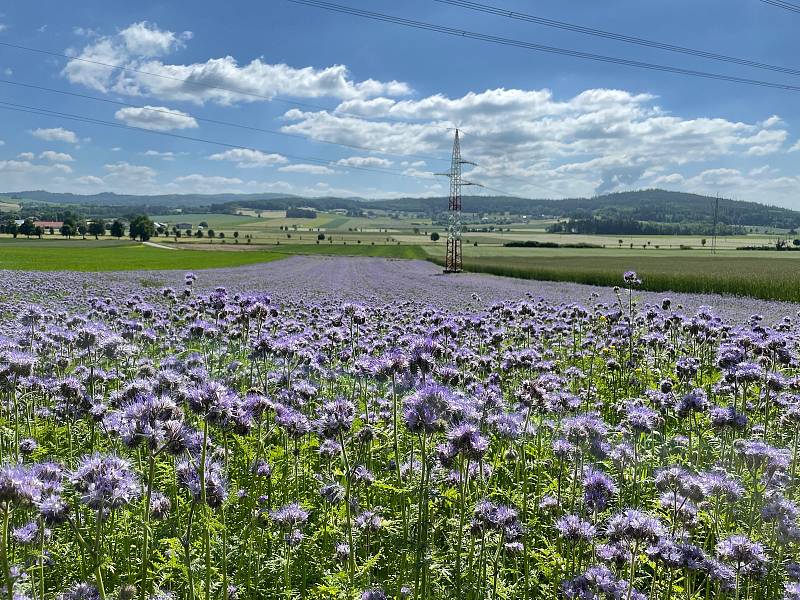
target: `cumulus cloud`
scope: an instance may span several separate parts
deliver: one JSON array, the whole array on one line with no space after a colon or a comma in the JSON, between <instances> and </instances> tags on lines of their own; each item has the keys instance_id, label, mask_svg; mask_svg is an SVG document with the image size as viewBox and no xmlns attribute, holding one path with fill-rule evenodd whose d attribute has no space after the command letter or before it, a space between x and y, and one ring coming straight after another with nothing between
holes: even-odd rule
<instances>
[{"instance_id":1,"label":"cumulus cloud","mask_svg":"<svg viewBox=\"0 0 800 600\"><path fill-rule=\"evenodd\" d=\"M142 107L128 107L118 110L114 117L128 125L156 131L166 131L197 128L198 124L194 117L184 112L163 107L153 106L146 106Z\"/></svg>"},{"instance_id":2,"label":"cumulus cloud","mask_svg":"<svg viewBox=\"0 0 800 600\"><path fill-rule=\"evenodd\" d=\"M0 160L0 173L25 174L34 174L38 175L55 174L64 174L71 173L72 169L68 165L60 164L48 165L34 164L27 160Z\"/></svg>"},{"instance_id":3,"label":"cumulus cloud","mask_svg":"<svg viewBox=\"0 0 800 600\"><path fill-rule=\"evenodd\" d=\"M104 180L99 177L91 175L85 175L87 176L82 176L75 179L75 182L81 185L101 186L105 184Z\"/></svg>"},{"instance_id":4,"label":"cumulus cloud","mask_svg":"<svg viewBox=\"0 0 800 600\"><path fill-rule=\"evenodd\" d=\"M282 172L297 173L301 173L315 175L329 175L335 173L335 171L323 165L305 164L291 164L279 168L278 170Z\"/></svg>"},{"instance_id":5,"label":"cumulus cloud","mask_svg":"<svg viewBox=\"0 0 800 600\"><path fill-rule=\"evenodd\" d=\"M347 167L388 167L394 163L390 160L382 158L369 156L354 156L338 160L335 164Z\"/></svg>"},{"instance_id":6,"label":"cumulus cloud","mask_svg":"<svg viewBox=\"0 0 800 600\"><path fill-rule=\"evenodd\" d=\"M192 174L178 177L165 187L169 189L182 193L192 192L201 193L240 192L246 184L243 180L236 178L217 176L208 176L200 174Z\"/></svg>"},{"instance_id":7,"label":"cumulus cloud","mask_svg":"<svg viewBox=\"0 0 800 600\"><path fill-rule=\"evenodd\" d=\"M120 161L116 163L106 164L103 167L107 174L104 178L105 181L113 180L140 181L152 181L157 174L155 170L147 166L133 165L125 161Z\"/></svg>"},{"instance_id":8,"label":"cumulus cloud","mask_svg":"<svg viewBox=\"0 0 800 600\"><path fill-rule=\"evenodd\" d=\"M344 100L334 112L291 109L285 115L284 132L351 145L368 145L385 152L441 155L444 169L452 142L452 126L463 127L462 153L479 166L467 169L470 179L523 194L540 196L543 188L551 191L550 195L590 195L596 192L643 186L662 174L654 168L673 169L734 156L764 156L784 149L787 135L781 117L773 116L751 123L718 118L687 118L664 111L653 96L621 90L590 89L571 97L558 98L549 90L524 90L499 88L452 97L439 94L417 99L363 98ZM422 178L429 172L418 169L407 173Z\"/></svg>"},{"instance_id":9,"label":"cumulus cloud","mask_svg":"<svg viewBox=\"0 0 800 600\"><path fill-rule=\"evenodd\" d=\"M29 161L35 159L35 154L31 152L22 152L17 155L17 158L21 160L25 160Z\"/></svg>"},{"instance_id":10,"label":"cumulus cloud","mask_svg":"<svg viewBox=\"0 0 800 600\"><path fill-rule=\"evenodd\" d=\"M131 65L136 60L164 55L182 46L185 40L191 37L189 31L179 35L173 32L159 29L157 25L143 21L131 25L114 35L100 37L80 50L68 49L67 53L76 58L67 62L62 72L71 82L105 92L123 75L101 64L119 66ZM81 30L79 35L87 35L92 30Z\"/></svg>"},{"instance_id":11,"label":"cumulus cloud","mask_svg":"<svg viewBox=\"0 0 800 600\"><path fill-rule=\"evenodd\" d=\"M283 63L273 64L260 57L242 65L231 55L189 64L170 64L160 59L184 45L192 36L189 31L179 35L171 31L159 29L157 25L143 21L131 25L115 35L99 37L79 50L70 52L75 58L67 63L62 73L72 82L97 90L155 97L164 100L227 104L268 100L277 95L311 98L332 97L339 99L369 98L379 96L402 96L412 92L408 85L400 81L355 80L345 65L333 65L325 68L305 67L298 68ZM121 67L129 66L160 77L129 71L114 71L88 61L105 63Z\"/></svg>"},{"instance_id":12,"label":"cumulus cloud","mask_svg":"<svg viewBox=\"0 0 800 600\"><path fill-rule=\"evenodd\" d=\"M75 132L60 127L58 128L38 128L30 132L33 136L46 141L58 141L73 144L77 144L79 141L78 137Z\"/></svg>"},{"instance_id":13,"label":"cumulus cloud","mask_svg":"<svg viewBox=\"0 0 800 600\"><path fill-rule=\"evenodd\" d=\"M143 156L156 157L166 161L171 161L175 160L176 153L169 151L164 152L160 151L152 150L148 150L142 153Z\"/></svg>"},{"instance_id":14,"label":"cumulus cloud","mask_svg":"<svg viewBox=\"0 0 800 600\"><path fill-rule=\"evenodd\" d=\"M283 155L272 153L265 153L257 150L236 148L209 156L209 160L220 161L227 161L236 163L236 166L240 168L255 168L271 166L288 162L288 161Z\"/></svg>"},{"instance_id":15,"label":"cumulus cloud","mask_svg":"<svg viewBox=\"0 0 800 600\"><path fill-rule=\"evenodd\" d=\"M793 152L800 151L800 140L798 140L793 146L789 148L788 152Z\"/></svg>"},{"instance_id":16,"label":"cumulus cloud","mask_svg":"<svg viewBox=\"0 0 800 600\"><path fill-rule=\"evenodd\" d=\"M68 153L63 153L49 150L41 153L39 156L40 159L47 160L53 162L71 162L75 159Z\"/></svg>"}]
</instances>

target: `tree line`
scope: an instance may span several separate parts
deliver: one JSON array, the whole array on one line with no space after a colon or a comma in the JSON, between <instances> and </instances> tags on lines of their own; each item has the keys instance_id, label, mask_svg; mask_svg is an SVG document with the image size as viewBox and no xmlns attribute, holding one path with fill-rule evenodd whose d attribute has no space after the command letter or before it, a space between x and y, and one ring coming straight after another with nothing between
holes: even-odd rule
<instances>
[{"instance_id":1,"label":"tree line","mask_svg":"<svg viewBox=\"0 0 800 600\"><path fill-rule=\"evenodd\" d=\"M714 224L702 223L660 223L644 222L627 218L599 217L590 217L588 218L573 218L555 223L547 227L547 232L552 233L603 235L714 235ZM719 223L716 228L716 235L723 236L740 235L744 233L743 228Z\"/></svg>"}]
</instances>

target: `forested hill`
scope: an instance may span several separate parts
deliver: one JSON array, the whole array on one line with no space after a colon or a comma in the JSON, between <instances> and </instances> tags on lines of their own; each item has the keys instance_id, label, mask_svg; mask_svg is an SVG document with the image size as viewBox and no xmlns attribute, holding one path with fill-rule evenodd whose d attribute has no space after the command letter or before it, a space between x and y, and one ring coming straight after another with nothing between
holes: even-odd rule
<instances>
[{"instance_id":1,"label":"forested hill","mask_svg":"<svg viewBox=\"0 0 800 600\"><path fill-rule=\"evenodd\" d=\"M124 195L105 193L88 196L38 191L0 194L0 199L12 199L17 202L86 207L86 212L107 212L109 206L148 212L181 209L188 213L205 211L232 213L239 209L280 210L292 207L308 207L320 210L340 209L357 212L378 209L399 212L434 214L447 211L447 197L414 197L378 200L333 197L309 198L271 193L255 194L174 194L151 196ZM573 198L556 200L493 196L464 196L463 211L473 213L509 213L536 218L546 217L584 219L588 218L619 219L666 223L700 223L713 221L715 197L653 189L608 194L591 198ZM718 215L720 223L729 225L800 228L800 212L754 202L720 199Z\"/></svg>"},{"instance_id":2,"label":"forested hill","mask_svg":"<svg viewBox=\"0 0 800 600\"><path fill-rule=\"evenodd\" d=\"M508 212L536 217L546 216L584 218L588 217L619 218L666 223L677 223L713 221L716 198L686 193L654 189L609 194L590 198L573 198L558 200L545 200L504 197L482 197L472 196L463 198L463 209L467 212ZM800 212L753 202L738 201L720 198L718 212L719 222L734 225L772 226L792 228L800 226ZM436 212L447 210L447 198L402 198L370 202L372 206L390 210L423 212L432 210Z\"/></svg>"}]
</instances>

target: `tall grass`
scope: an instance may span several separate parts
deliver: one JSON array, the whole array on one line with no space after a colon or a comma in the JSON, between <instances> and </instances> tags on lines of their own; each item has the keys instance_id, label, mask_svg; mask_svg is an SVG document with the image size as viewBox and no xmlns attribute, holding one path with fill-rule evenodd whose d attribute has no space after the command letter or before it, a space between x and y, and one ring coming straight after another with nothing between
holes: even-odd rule
<instances>
[{"instance_id":1,"label":"tall grass","mask_svg":"<svg viewBox=\"0 0 800 600\"><path fill-rule=\"evenodd\" d=\"M743 258L726 256L716 257L569 257L526 258L518 257L483 257L466 259L464 265L464 271L493 274L501 276L548 281L564 281L601 286L619 285L619 273L626 270L637 270L644 282L642 289L661 292L710 293L751 297L761 299L800 302L800 260L785 259ZM443 266L444 261L440 256L428 259Z\"/></svg>"}]
</instances>

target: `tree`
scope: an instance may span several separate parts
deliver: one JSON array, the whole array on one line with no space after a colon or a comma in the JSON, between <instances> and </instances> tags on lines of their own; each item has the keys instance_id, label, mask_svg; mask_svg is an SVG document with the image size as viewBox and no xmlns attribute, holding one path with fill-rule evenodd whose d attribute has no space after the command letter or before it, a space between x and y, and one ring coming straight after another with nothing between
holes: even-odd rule
<instances>
[{"instance_id":1,"label":"tree","mask_svg":"<svg viewBox=\"0 0 800 600\"><path fill-rule=\"evenodd\" d=\"M8 224L6 228L6 232L10 234L15 238L17 237L19 230L19 228L17 224L12 221Z\"/></svg>"},{"instance_id":2,"label":"tree","mask_svg":"<svg viewBox=\"0 0 800 600\"><path fill-rule=\"evenodd\" d=\"M239 236L239 232L238 231L234 231L236 232L233 232L233 237L238 240Z\"/></svg>"},{"instance_id":3,"label":"tree","mask_svg":"<svg viewBox=\"0 0 800 600\"><path fill-rule=\"evenodd\" d=\"M704 248L705 247L707 243L707 239L706 238L702 238L701 240L701 244Z\"/></svg>"},{"instance_id":4,"label":"tree","mask_svg":"<svg viewBox=\"0 0 800 600\"><path fill-rule=\"evenodd\" d=\"M225 233L223 232L219 232L217 236L220 239L224 239L225 237Z\"/></svg>"},{"instance_id":5,"label":"tree","mask_svg":"<svg viewBox=\"0 0 800 600\"><path fill-rule=\"evenodd\" d=\"M800 246L800 239L794 239L793 241L793 245L797 247L798 246Z\"/></svg>"},{"instance_id":6,"label":"tree","mask_svg":"<svg viewBox=\"0 0 800 600\"><path fill-rule=\"evenodd\" d=\"M76 232L76 228L74 224L67 221L65 221L61 227L60 230L61 235L70 239Z\"/></svg>"},{"instance_id":7,"label":"tree","mask_svg":"<svg viewBox=\"0 0 800 600\"><path fill-rule=\"evenodd\" d=\"M324 240L325 238L325 234L323 233L319 233L317 237L318 240Z\"/></svg>"},{"instance_id":8,"label":"tree","mask_svg":"<svg viewBox=\"0 0 800 600\"><path fill-rule=\"evenodd\" d=\"M110 231L111 235L119 239L125 234L125 228L121 221L115 219L111 225Z\"/></svg>"},{"instance_id":9,"label":"tree","mask_svg":"<svg viewBox=\"0 0 800 600\"><path fill-rule=\"evenodd\" d=\"M155 234L155 228L153 223L147 215L139 215L132 220L129 226L129 235L131 239L139 239L143 242L147 241Z\"/></svg>"},{"instance_id":10,"label":"tree","mask_svg":"<svg viewBox=\"0 0 800 600\"><path fill-rule=\"evenodd\" d=\"M207 237L213 241L213 239L215 236L215 231L212 229L208 229L206 233Z\"/></svg>"},{"instance_id":11,"label":"tree","mask_svg":"<svg viewBox=\"0 0 800 600\"><path fill-rule=\"evenodd\" d=\"M438 232L432 232L430 235L430 239L435 242L437 242L440 238L440 236Z\"/></svg>"},{"instance_id":12,"label":"tree","mask_svg":"<svg viewBox=\"0 0 800 600\"><path fill-rule=\"evenodd\" d=\"M105 223L100 220L93 220L89 225L88 230L89 234L94 235L96 240L100 236L105 234Z\"/></svg>"},{"instance_id":13,"label":"tree","mask_svg":"<svg viewBox=\"0 0 800 600\"><path fill-rule=\"evenodd\" d=\"M40 226L36 226L35 229L35 235L40 239L41 239L44 233L44 228Z\"/></svg>"},{"instance_id":14,"label":"tree","mask_svg":"<svg viewBox=\"0 0 800 600\"><path fill-rule=\"evenodd\" d=\"M77 224L76 230L77 228L78 233L85 239L85 237L88 231L88 227L86 222L82 220Z\"/></svg>"},{"instance_id":15,"label":"tree","mask_svg":"<svg viewBox=\"0 0 800 600\"><path fill-rule=\"evenodd\" d=\"M30 236L35 234L35 227L34 223L32 219L27 219L19 226L18 231L19 233L26 236L26 237L30 238Z\"/></svg>"}]
</instances>

